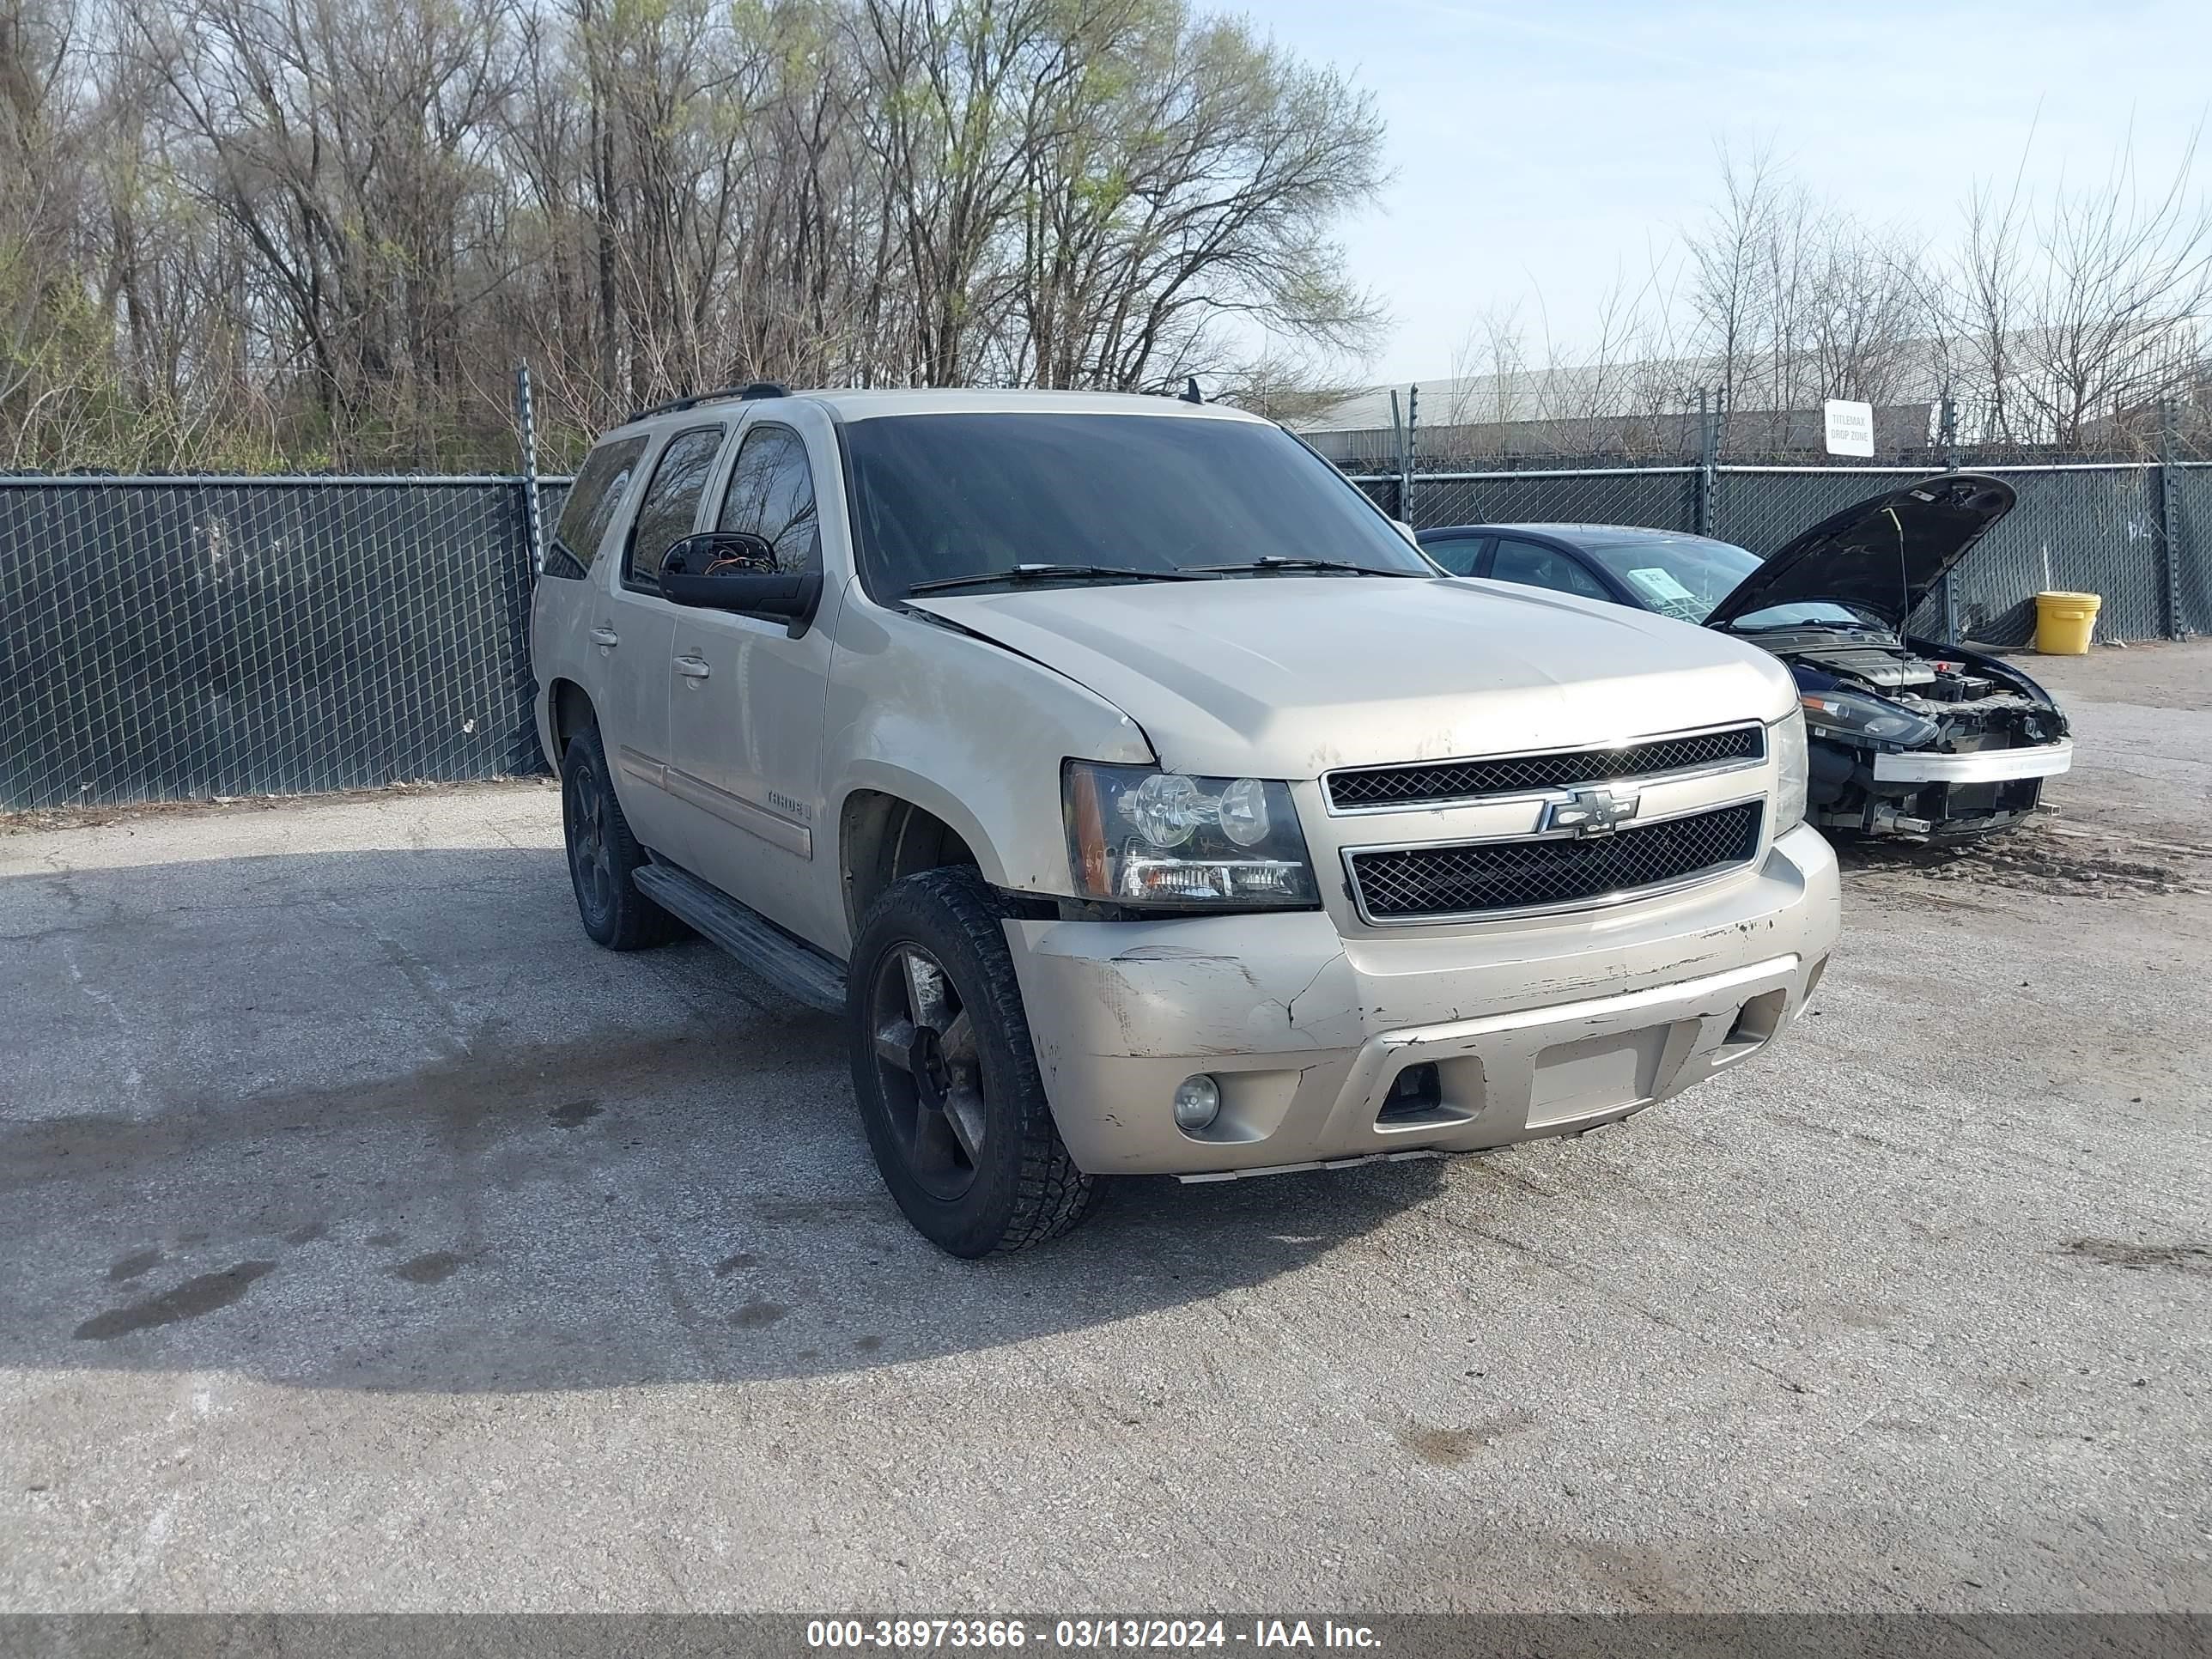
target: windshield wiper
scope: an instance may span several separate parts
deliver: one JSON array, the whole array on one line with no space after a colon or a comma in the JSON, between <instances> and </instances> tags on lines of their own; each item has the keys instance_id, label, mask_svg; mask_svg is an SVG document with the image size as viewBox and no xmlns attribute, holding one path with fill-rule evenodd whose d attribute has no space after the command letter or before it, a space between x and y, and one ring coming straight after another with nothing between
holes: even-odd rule
<instances>
[{"instance_id":1,"label":"windshield wiper","mask_svg":"<svg viewBox=\"0 0 2212 1659\"><path fill-rule=\"evenodd\" d=\"M933 579L909 585L908 595L1002 582L1017 584L1053 580L1120 580L1154 581L1205 580L1204 576L1178 569L1145 569L1085 564L1036 563L1015 565L1004 569Z\"/></svg>"},{"instance_id":2,"label":"windshield wiper","mask_svg":"<svg viewBox=\"0 0 2212 1659\"><path fill-rule=\"evenodd\" d=\"M1224 574L1265 571L1279 571L1289 573L1333 572L1375 576L1407 577L1426 577L1432 573L1418 570L1378 568L1343 561L1302 556L1267 556L1249 563L1186 568L1190 570L1206 574Z\"/></svg>"}]
</instances>

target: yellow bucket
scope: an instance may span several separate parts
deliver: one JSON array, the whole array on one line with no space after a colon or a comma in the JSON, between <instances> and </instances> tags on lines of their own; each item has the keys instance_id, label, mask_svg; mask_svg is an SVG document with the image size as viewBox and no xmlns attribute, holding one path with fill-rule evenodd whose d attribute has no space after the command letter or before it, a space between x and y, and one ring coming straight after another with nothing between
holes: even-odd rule
<instances>
[{"instance_id":1,"label":"yellow bucket","mask_svg":"<svg viewBox=\"0 0 2212 1659\"><path fill-rule=\"evenodd\" d=\"M2036 596L2037 618L2035 648L2041 654L2086 654L2089 648L2102 599L2097 594L2057 591L2039 592Z\"/></svg>"}]
</instances>

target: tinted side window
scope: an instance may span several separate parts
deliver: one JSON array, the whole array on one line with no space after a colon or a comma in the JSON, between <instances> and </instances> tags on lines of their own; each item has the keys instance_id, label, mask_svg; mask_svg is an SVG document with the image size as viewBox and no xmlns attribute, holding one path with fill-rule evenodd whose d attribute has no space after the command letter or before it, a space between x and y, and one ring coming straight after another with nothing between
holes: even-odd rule
<instances>
[{"instance_id":1,"label":"tinted side window","mask_svg":"<svg viewBox=\"0 0 2212 1659\"><path fill-rule=\"evenodd\" d=\"M1537 544L1502 537L1498 540L1492 572L1492 578L1601 599L1611 598L1601 583L1571 556Z\"/></svg>"},{"instance_id":2,"label":"tinted side window","mask_svg":"<svg viewBox=\"0 0 2212 1659\"><path fill-rule=\"evenodd\" d=\"M633 526L624 580L639 586L653 586L663 556L674 542L692 532L697 506L724 436L722 427L690 428L674 436L662 453Z\"/></svg>"},{"instance_id":3,"label":"tinted side window","mask_svg":"<svg viewBox=\"0 0 2212 1659\"><path fill-rule=\"evenodd\" d=\"M1479 555L1487 538L1479 537L1454 537L1427 539L1419 544L1424 552L1454 575L1467 576L1474 573Z\"/></svg>"},{"instance_id":4,"label":"tinted side window","mask_svg":"<svg viewBox=\"0 0 2212 1659\"><path fill-rule=\"evenodd\" d=\"M792 429L779 426L757 427L747 435L732 473L717 521L717 528L761 534L775 548L778 572L800 574L820 568L819 532L811 469L804 441Z\"/></svg>"},{"instance_id":5,"label":"tinted side window","mask_svg":"<svg viewBox=\"0 0 2212 1659\"><path fill-rule=\"evenodd\" d=\"M546 574L573 578L582 576L592 563L608 528L623 502L647 439L641 434L600 445L591 452L572 484L555 532L546 563Z\"/></svg>"}]
</instances>

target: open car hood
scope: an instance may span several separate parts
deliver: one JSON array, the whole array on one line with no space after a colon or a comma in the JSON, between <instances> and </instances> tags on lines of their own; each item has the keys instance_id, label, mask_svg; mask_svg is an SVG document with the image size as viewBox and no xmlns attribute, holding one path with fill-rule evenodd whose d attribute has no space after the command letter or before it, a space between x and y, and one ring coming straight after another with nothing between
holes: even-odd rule
<instances>
[{"instance_id":1,"label":"open car hood","mask_svg":"<svg viewBox=\"0 0 2212 1659\"><path fill-rule=\"evenodd\" d=\"M1984 476L1959 473L1936 476L1858 502L1812 526L1768 557L1709 614L1705 625L1725 629L1744 616L1780 605L1825 601L1851 607L1901 631L1911 610L2014 503L2014 491L2004 482Z\"/></svg>"}]
</instances>

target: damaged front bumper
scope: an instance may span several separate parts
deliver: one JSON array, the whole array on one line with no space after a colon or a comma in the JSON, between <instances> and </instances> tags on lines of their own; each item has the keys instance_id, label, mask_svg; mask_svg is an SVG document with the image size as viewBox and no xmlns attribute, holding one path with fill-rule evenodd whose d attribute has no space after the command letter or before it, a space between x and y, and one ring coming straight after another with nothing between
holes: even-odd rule
<instances>
[{"instance_id":1,"label":"damaged front bumper","mask_svg":"<svg viewBox=\"0 0 2212 1659\"><path fill-rule=\"evenodd\" d=\"M1870 771L1878 782L1975 784L2044 778L2064 774L2070 769L2074 746L2069 738L2049 744L1948 754L1915 751L1886 752L1875 754Z\"/></svg>"},{"instance_id":2,"label":"damaged front bumper","mask_svg":"<svg viewBox=\"0 0 2212 1659\"><path fill-rule=\"evenodd\" d=\"M2046 743L1949 753L1929 750L1886 751L1843 746L1830 740L1815 740L1812 759L1811 822L1830 830L1883 835L1929 843L1968 842L2012 828L2033 814L2039 803L2044 781L2069 771L2075 750L2070 738Z\"/></svg>"},{"instance_id":3,"label":"damaged front bumper","mask_svg":"<svg viewBox=\"0 0 2212 1659\"><path fill-rule=\"evenodd\" d=\"M1756 871L1628 911L1530 925L1474 927L1345 938L1321 910L1139 923L1020 920L1006 923L1036 1050L1063 1140L1089 1174L1160 1173L1206 1177L1486 1147L1578 1131L1626 1116L1757 1052L1796 1015L1838 935L1839 908L1834 856L1815 832L1802 827L1778 839ZM1171 1111L1176 1085L1198 1073L1214 1078L1223 1102L1218 1117L1201 1132L1178 1128Z\"/></svg>"}]
</instances>

